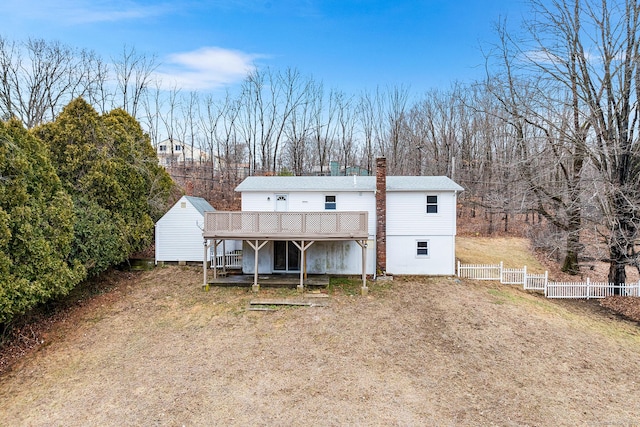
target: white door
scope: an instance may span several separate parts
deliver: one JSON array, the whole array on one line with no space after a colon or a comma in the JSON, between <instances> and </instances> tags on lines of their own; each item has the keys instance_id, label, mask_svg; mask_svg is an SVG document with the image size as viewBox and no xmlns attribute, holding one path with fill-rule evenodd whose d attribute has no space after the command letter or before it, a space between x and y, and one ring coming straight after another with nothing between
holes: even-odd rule
<instances>
[{"instance_id":1,"label":"white door","mask_svg":"<svg viewBox=\"0 0 640 427\"><path fill-rule=\"evenodd\" d=\"M287 199L288 199L286 194L276 194L275 196L276 200L275 211L287 211Z\"/></svg>"}]
</instances>

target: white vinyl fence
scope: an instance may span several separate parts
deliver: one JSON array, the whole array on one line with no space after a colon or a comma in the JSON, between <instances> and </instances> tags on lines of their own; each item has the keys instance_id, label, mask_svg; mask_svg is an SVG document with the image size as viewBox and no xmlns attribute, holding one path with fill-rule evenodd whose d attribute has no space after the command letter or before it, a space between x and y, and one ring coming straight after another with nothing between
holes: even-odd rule
<instances>
[{"instance_id":1,"label":"white vinyl fence","mask_svg":"<svg viewBox=\"0 0 640 427\"><path fill-rule=\"evenodd\" d=\"M547 273L540 275L527 274L527 267L519 268L505 268L502 261L500 264L462 264L458 261L458 277L480 280L486 280L499 281L504 284L511 284L524 285L526 289L544 289L545 283L547 279Z\"/></svg>"},{"instance_id":2,"label":"white vinyl fence","mask_svg":"<svg viewBox=\"0 0 640 427\"><path fill-rule=\"evenodd\" d=\"M619 295L640 297L640 281L636 283L616 285L612 283L600 282L592 282L587 278L586 282L552 282L548 284L545 290L545 295L549 298L578 298L583 299L600 298L604 298L608 296Z\"/></svg>"},{"instance_id":3,"label":"white vinyl fence","mask_svg":"<svg viewBox=\"0 0 640 427\"><path fill-rule=\"evenodd\" d=\"M501 281L502 275L503 265L502 261L499 265L477 264L461 264L458 260L458 277L480 280L490 280Z\"/></svg>"},{"instance_id":4,"label":"white vinyl fence","mask_svg":"<svg viewBox=\"0 0 640 427\"><path fill-rule=\"evenodd\" d=\"M458 261L458 277L480 280L488 280L499 281L504 284L512 284L523 285L524 289L542 291L549 298L579 298L583 299L602 298L615 295L632 296L640 296L640 281L636 283L614 285L616 284L592 282L588 279L584 282L553 282L548 280L548 272L541 274L529 274L526 267L520 268L504 268L503 263L497 264L462 264Z\"/></svg>"}]
</instances>

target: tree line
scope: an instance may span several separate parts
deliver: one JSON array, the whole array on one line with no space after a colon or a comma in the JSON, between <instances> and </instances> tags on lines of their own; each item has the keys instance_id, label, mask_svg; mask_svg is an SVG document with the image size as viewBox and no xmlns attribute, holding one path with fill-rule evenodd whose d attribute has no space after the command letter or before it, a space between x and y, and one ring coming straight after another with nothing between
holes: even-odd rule
<instances>
[{"instance_id":1,"label":"tree line","mask_svg":"<svg viewBox=\"0 0 640 427\"><path fill-rule=\"evenodd\" d=\"M386 156L390 175L448 175L465 187L460 199L462 216L482 218L488 232L511 228L510 221L522 216L533 226L528 230L539 248L561 255L565 272L578 273L580 260L589 254L609 262L611 282L624 282L626 266L640 267L637 247L640 163L638 156L640 74L639 67L639 5L634 0L529 0L530 12L518 28L503 20L496 24L496 44L482 46L486 54L486 77L480 81L453 84L449 89L434 89L417 95L403 85L365 90L356 94L345 93L293 68L278 70L263 68L252 71L238 87L221 94L167 90L153 77L157 59L127 48L110 65L89 52L72 49L49 42L0 42L0 62L5 72L0 80L0 113L19 118L27 129L58 117L61 101L80 95L101 113L117 106L141 122L154 147L167 138L208 153L199 168L189 167L184 151L172 152L174 144L167 145L187 181L199 179L228 198L245 174L328 174L332 161L342 170L355 165L372 172L376 156ZM604 245L603 253L591 248ZM19 61L28 56L39 60Z\"/></svg>"},{"instance_id":2,"label":"tree line","mask_svg":"<svg viewBox=\"0 0 640 427\"><path fill-rule=\"evenodd\" d=\"M128 259L129 255L146 247L151 243L154 223L165 211L174 187L171 178L158 164L154 149L137 121L121 108L102 115L83 99L79 98L72 101L50 122L28 129L16 118L0 122L0 325L7 325L11 320L38 305L64 295L80 283Z\"/></svg>"}]
</instances>

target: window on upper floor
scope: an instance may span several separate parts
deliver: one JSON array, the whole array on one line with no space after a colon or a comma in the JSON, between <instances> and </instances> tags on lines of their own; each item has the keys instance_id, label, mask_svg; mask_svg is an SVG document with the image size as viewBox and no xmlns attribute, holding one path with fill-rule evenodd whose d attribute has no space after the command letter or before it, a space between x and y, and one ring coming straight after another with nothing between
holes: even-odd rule
<instances>
[{"instance_id":1,"label":"window on upper floor","mask_svg":"<svg viewBox=\"0 0 640 427\"><path fill-rule=\"evenodd\" d=\"M182 146L180 145L175 145L174 150L175 151L180 151L182 150Z\"/></svg>"},{"instance_id":2,"label":"window on upper floor","mask_svg":"<svg viewBox=\"0 0 640 427\"><path fill-rule=\"evenodd\" d=\"M326 195L325 198L325 210L336 210L337 205L336 202L336 196L334 195Z\"/></svg>"},{"instance_id":3,"label":"window on upper floor","mask_svg":"<svg viewBox=\"0 0 640 427\"><path fill-rule=\"evenodd\" d=\"M166 152L167 150L167 146L165 145L160 145L158 148L160 152Z\"/></svg>"},{"instance_id":4,"label":"window on upper floor","mask_svg":"<svg viewBox=\"0 0 640 427\"><path fill-rule=\"evenodd\" d=\"M418 240L420 241L416 241L416 256L421 257L428 257L429 255L429 241L425 240Z\"/></svg>"},{"instance_id":5,"label":"window on upper floor","mask_svg":"<svg viewBox=\"0 0 640 427\"><path fill-rule=\"evenodd\" d=\"M430 214L433 213L433 214L438 213L438 196L432 195L427 195L426 198L426 213Z\"/></svg>"}]
</instances>

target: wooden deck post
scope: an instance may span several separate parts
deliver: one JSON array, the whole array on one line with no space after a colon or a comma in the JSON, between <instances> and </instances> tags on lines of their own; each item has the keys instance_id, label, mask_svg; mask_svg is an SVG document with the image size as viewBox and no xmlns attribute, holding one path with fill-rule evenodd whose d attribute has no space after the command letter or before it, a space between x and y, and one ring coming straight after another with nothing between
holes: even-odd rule
<instances>
[{"instance_id":1,"label":"wooden deck post","mask_svg":"<svg viewBox=\"0 0 640 427\"><path fill-rule=\"evenodd\" d=\"M368 295L368 289L366 279L366 255L367 243L366 239L361 241L357 240L355 241L361 246L362 250L362 282L361 295L365 296Z\"/></svg>"},{"instance_id":2,"label":"wooden deck post","mask_svg":"<svg viewBox=\"0 0 640 427\"><path fill-rule=\"evenodd\" d=\"M203 266L203 286L205 290L205 291L209 291L209 287L207 273L208 267L207 262L207 253L209 246L209 240L205 238L203 243L204 247Z\"/></svg>"},{"instance_id":3,"label":"wooden deck post","mask_svg":"<svg viewBox=\"0 0 640 427\"><path fill-rule=\"evenodd\" d=\"M298 286L297 287L298 292L303 292L304 288L304 281L303 283L306 268L305 257L306 259L305 252L305 244L304 240L301 240L301 243L299 248L301 251L301 263L302 263L300 271L300 281ZM295 241L294 243L297 247L298 246Z\"/></svg>"},{"instance_id":4,"label":"wooden deck post","mask_svg":"<svg viewBox=\"0 0 640 427\"><path fill-rule=\"evenodd\" d=\"M311 241L306 244L304 240L301 240L299 245L297 241L291 241L301 252L301 262L302 264L300 270L300 281L297 287L298 291L301 292L304 290L304 280L307 276L306 271L306 250L316 241Z\"/></svg>"},{"instance_id":5,"label":"wooden deck post","mask_svg":"<svg viewBox=\"0 0 640 427\"><path fill-rule=\"evenodd\" d=\"M259 292L258 275L258 258L259 250L267 244L268 240L266 240L259 244L259 240L255 240L255 244L251 241L247 239L247 243L254 249L254 280L252 288L252 292Z\"/></svg>"},{"instance_id":6,"label":"wooden deck post","mask_svg":"<svg viewBox=\"0 0 640 427\"><path fill-rule=\"evenodd\" d=\"M226 258L226 241L224 240L222 240L223 256L222 255L223 264L223 269L222 271L225 276L226 276L227 271L226 270L227 265ZM216 260L217 258L217 252L216 254Z\"/></svg>"},{"instance_id":7,"label":"wooden deck post","mask_svg":"<svg viewBox=\"0 0 640 427\"><path fill-rule=\"evenodd\" d=\"M213 239L213 276L214 280L217 279L217 253L218 239Z\"/></svg>"}]
</instances>

